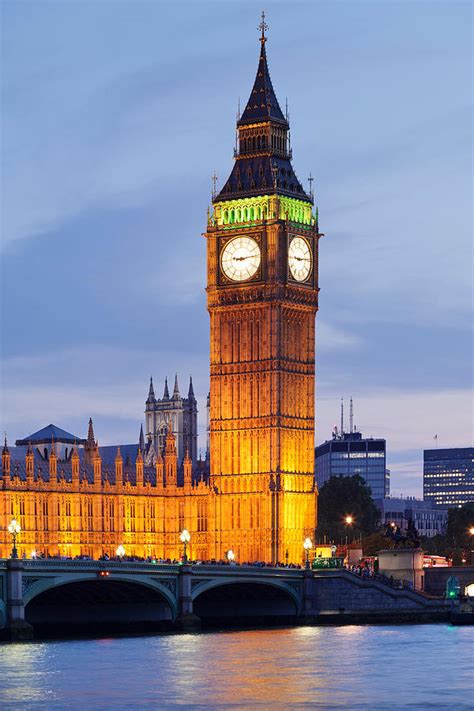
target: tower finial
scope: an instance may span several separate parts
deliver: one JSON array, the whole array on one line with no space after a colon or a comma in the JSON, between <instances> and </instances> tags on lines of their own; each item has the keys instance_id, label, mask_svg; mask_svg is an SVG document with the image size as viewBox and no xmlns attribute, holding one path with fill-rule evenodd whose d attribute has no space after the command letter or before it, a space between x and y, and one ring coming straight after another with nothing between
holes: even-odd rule
<instances>
[{"instance_id":1,"label":"tower finial","mask_svg":"<svg viewBox=\"0 0 474 711\"><path fill-rule=\"evenodd\" d=\"M173 399L179 399L180 397L179 387L178 380L178 376L176 372L175 377L173 395Z\"/></svg>"},{"instance_id":2,"label":"tower finial","mask_svg":"<svg viewBox=\"0 0 474 711\"><path fill-rule=\"evenodd\" d=\"M261 22L258 27L258 28L261 32L260 42L261 42L262 46L262 48L267 40L266 34L265 36L265 31L269 29L268 25L265 22L265 13L266 12L262 11L261 18Z\"/></svg>"},{"instance_id":3,"label":"tower finial","mask_svg":"<svg viewBox=\"0 0 474 711\"><path fill-rule=\"evenodd\" d=\"M147 404L149 403L153 403L155 400L155 396L152 377L151 375L150 380L149 391L147 400Z\"/></svg>"},{"instance_id":4,"label":"tower finial","mask_svg":"<svg viewBox=\"0 0 474 711\"><path fill-rule=\"evenodd\" d=\"M190 375L189 387L188 392L188 400L193 401L195 400L195 397L193 385L192 376Z\"/></svg>"}]
</instances>

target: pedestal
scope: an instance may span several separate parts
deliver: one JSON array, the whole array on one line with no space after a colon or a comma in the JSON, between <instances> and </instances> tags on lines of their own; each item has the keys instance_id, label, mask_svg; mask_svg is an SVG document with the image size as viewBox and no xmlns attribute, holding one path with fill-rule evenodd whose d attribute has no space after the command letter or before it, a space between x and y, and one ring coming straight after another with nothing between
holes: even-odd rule
<instances>
[{"instance_id":1,"label":"pedestal","mask_svg":"<svg viewBox=\"0 0 474 711\"><path fill-rule=\"evenodd\" d=\"M378 552L379 572L387 577L391 577L395 580L404 581L410 583L416 589L422 590L424 586L423 565L424 552L420 549L408 548L396 548L398 549L383 550Z\"/></svg>"}]
</instances>

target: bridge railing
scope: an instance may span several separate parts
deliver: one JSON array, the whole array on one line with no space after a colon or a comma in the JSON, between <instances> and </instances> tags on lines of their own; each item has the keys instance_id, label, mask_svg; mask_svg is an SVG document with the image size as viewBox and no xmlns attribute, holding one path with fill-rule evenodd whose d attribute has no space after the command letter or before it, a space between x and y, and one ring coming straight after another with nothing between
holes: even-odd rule
<instances>
[{"instance_id":1,"label":"bridge railing","mask_svg":"<svg viewBox=\"0 0 474 711\"><path fill-rule=\"evenodd\" d=\"M125 560L89 560L61 558L21 559L22 566L25 571L47 571L55 570L84 571L91 570L98 571L102 570L127 571L177 573L182 567L182 563L171 563ZM188 565L192 568L193 574L199 575L220 574L266 574L286 577L301 576L304 571L300 568L265 565L243 564L231 564L217 561L213 563L197 563L189 561ZM6 569L7 559L0 559L0 569Z\"/></svg>"},{"instance_id":2,"label":"bridge railing","mask_svg":"<svg viewBox=\"0 0 474 711\"><path fill-rule=\"evenodd\" d=\"M312 569L316 570L325 569L337 569L344 568L344 558L340 557L316 557L312 562Z\"/></svg>"}]
</instances>

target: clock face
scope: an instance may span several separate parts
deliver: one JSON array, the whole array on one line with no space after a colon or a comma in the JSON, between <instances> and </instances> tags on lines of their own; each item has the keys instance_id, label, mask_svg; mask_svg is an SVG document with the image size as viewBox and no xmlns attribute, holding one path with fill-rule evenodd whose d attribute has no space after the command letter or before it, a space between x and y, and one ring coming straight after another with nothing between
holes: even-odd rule
<instances>
[{"instance_id":1,"label":"clock face","mask_svg":"<svg viewBox=\"0 0 474 711\"><path fill-rule=\"evenodd\" d=\"M306 281L311 272L312 264L312 257L310 247L306 240L300 237L294 237L290 243L288 253L288 262L291 275L296 281L302 282Z\"/></svg>"},{"instance_id":2,"label":"clock face","mask_svg":"<svg viewBox=\"0 0 474 711\"><path fill-rule=\"evenodd\" d=\"M249 237L236 237L228 242L223 249L221 256L221 264L224 274L230 279L234 281L244 281L254 276L260 265L261 259L261 255L259 246L255 240Z\"/></svg>"}]
</instances>

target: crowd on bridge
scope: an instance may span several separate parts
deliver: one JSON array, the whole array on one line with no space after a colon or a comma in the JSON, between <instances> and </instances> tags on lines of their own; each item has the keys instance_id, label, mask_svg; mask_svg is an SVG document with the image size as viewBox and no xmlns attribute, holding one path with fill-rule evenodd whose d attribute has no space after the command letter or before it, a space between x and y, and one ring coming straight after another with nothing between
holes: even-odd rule
<instances>
[{"instance_id":1,"label":"crowd on bridge","mask_svg":"<svg viewBox=\"0 0 474 711\"><path fill-rule=\"evenodd\" d=\"M263 561L243 562L232 560L223 559L223 560L213 558L208 560L194 559L186 559L187 565L203 565L247 567L269 568L302 569L303 566L297 564L284 562L268 563ZM174 558L158 558L150 556L144 557L127 555L119 556L111 556L104 554L97 559L100 561L123 562L158 564L180 565L184 562L183 558L178 559ZM86 555L71 556L51 555L40 552L36 552L32 557L33 559L48 560L73 560L94 561L93 557ZM23 552L22 558L26 559L26 554Z\"/></svg>"}]
</instances>

